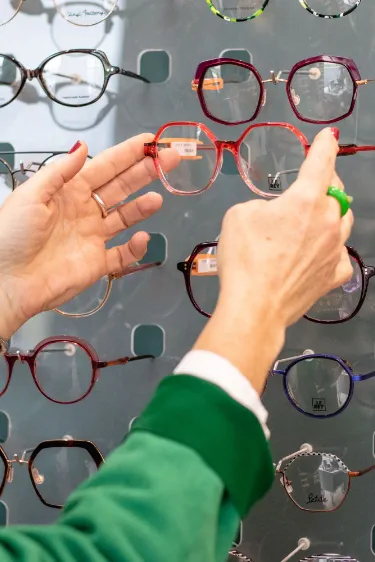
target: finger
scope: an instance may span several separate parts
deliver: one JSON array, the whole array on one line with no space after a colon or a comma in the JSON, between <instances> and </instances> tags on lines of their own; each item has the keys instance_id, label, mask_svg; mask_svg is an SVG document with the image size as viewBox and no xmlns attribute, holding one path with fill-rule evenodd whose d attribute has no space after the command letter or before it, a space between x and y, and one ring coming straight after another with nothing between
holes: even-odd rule
<instances>
[{"instance_id":1,"label":"finger","mask_svg":"<svg viewBox=\"0 0 375 562\"><path fill-rule=\"evenodd\" d=\"M154 135L150 133L144 133L131 138L121 143L102 152L87 163L80 176L90 185L92 190L95 190L109 182L124 171L145 158L144 153L144 144L150 142L154 139Z\"/></svg>"},{"instance_id":2,"label":"finger","mask_svg":"<svg viewBox=\"0 0 375 562\"><path fill-rule=\"evenodd\" d=\"M102 187L96 190L105 203L108 208L119 203L125 199L131 194L135 193L158 178L158 175L152 157L145 157L142 161L138 162L125 171L120 174ZM164 172L168 172L177 166L180 162L181 158L177 151L170 149L164 149L158 156L160 164Z\"/></svg>"},{"instance_id":3,"label":"finger","mask_svg":"<svg viewBox=\"0 0 375 562\"><path fill-rule=\"evenodd\" d=\"M120 206L116 209L112 211L104 221L106 233L106 239L109 240L124 230L150 217L158 211L159 211L164 200L160 194L154 192L150 192L135 199L130 202Z\"/></svg>"},{"instance_id":4,"label":"finger","mask_svg":"<svg viewBox=\"0 0 375 562\"><path fill-rule=\"evenodd\" d=\"M336 187L337 187L343 191L345 191L345 187L341 179L338 175L336 171L337 170L334 170L331 181L330 185Z\"/></svg>"},{"instance_id":5,"label":"finger","mask_svg":"<svg viewBox=\"0 0 375 562\"><path fill-rule=\"evenodd\" d=\"M26 190L31 197L35 193L38 198L38 200L46 204L51 200L53 196L81 170L85 164L88 152L87 145L81 141L79 147L73 153L65 155L56 161L42 168L36 173L24 184L18 187L16 191Z\"/></svg>"},{"instance_id":6,"label":"finger","mask_svg":"<svg viewBox=\"0 0 375 562\"><path fill-rule=\"evenodd\" d=\"M116 246L108 250L107 251L107 261L108 273L114 273L122 270L143 258L147 251L147 246L150 236L145 232L136 232L133 236L126 244L120 246Z\"/></svg>"},{"instance_id":7,"label":"finger","mask_svg":"<svg viewBox=\"0 0 375 562\"><path fill-rule=\"evenodd\" d=\"M353 269L348 252L345 246L344 246L341 253L340 259L336 267L336 268L332 285L332 289L336 288L350 281L353 275Z\"/></svg>"},{"instance_id":8,"label":"finger","mask_svg":"<svg viewBox=\"0 0 375 562\"><path fill-rule=\"evenodd\" d=\"M341 205L334 196L328 195L325 202L328 208L328 213L332 213L332 216L336 216L338 220L341 220ZM336 187L343 191L345 191L344 185L341 180L337 174L335 170L334 170L330 184L327 187L327 191L329 186Z\"/></svg>"},{"instance_id":9,"label":"finger","mask_svg":"<svg viewBox=\"0 0 375 562\"><path fill-rule=\"evenodd\" d=\"M307 156L300 169L297 180L288 191L304 189L308 189L312 192L325 194L334 174L336 157L338 150L338 144L330 129L326 128L316 136Z\"/></svg>"}]
</instances>

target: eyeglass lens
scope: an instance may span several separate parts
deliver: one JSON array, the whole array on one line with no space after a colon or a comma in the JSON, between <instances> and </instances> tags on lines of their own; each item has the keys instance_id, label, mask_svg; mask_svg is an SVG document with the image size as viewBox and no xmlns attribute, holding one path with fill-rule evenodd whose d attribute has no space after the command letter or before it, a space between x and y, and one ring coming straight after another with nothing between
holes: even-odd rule
<instances>
[{"instance_id":1,"label":"eyeglass lens","mask_svg":"<svg viewBox=\"0 0 375 562\"><path fill-rule=\"evenodd\" d=\"M344 500L348 490L349 484L349 476L345 466L339 459L329 454L319 453L310 455L303 455L296 457L284 471L287 492L296 504L301 508L310 511L331 511L339 507Z\"/></svg>"},{"instance_id":2,"label":"eyeglass lens","mask_svg":"<svg viewBox=\"0 0 375 562\"><path fill-rule=\"evenodd\" d=\"M343 320L351 316L358 306L361 299L363 288L363 275L360 265L354 257L350 255L350 261L353 268L352 278L346 283L330 292L316 302L307 314L307 318L324 321L334 321Z\"/></svg>"},{"instance_id":3,"label":"eyeglass lens","mask_svg":"<svg viewBox=\"0 0 375 562\"><path fill-rule=\"evenodd\" d=\"M323 15L335 15L345 13L347 12L357 4L357 0L307 0L306 3L308 7L317 13Z\"/></svg>"},{"instance_id":4,"label":"eyeglass lens","mask_svg":"<svg viewBox=\"0 0 375 562\"><path fill-rule=\"evenodd\" d=\"M258 12L265 4L265 0L235 0L237 1L229 0L212 0L212 4L216 9L219 13L225 17L237 19L248 18L252 16Z\"/></svg>"},{"instance_id":5,"label":"eyeglass lens","mask_svg":"<svg viewBox=\"0 0 375 562\"><path fill-rule=\"evenodd\" d=\"M55 7L66 20L75 25L82 26L90 26L99 23L108 17L117 5L117 0L75 0L71 1L61 0L54 0Z\"/></svg>"},{"instance_id":6,"label":"eyeglass lens","mask_svg":"<svg viewBox=\"0 0 375 562\"><path fill-rule=\"evenodd\" d=\"M296 406L305 412L316 417L323 417L334 414L344 406L349 397L351 385L350 377L346 371L339 362L329 358L313 358L302 360L292 366L288 371L285 381L287 391L290 399Z\"/></svg>"},{"instance_id":7,"label":"eyeglass lens","mask_svg":"<svg viewBox=\"0 0 375 562\"><path fill-rule=\"evenodd\" d=\"M39 452L33 461L31 469L34 482L40 494L46 503L57 505L64 505L68 497L71 493L78 485L97 471L97 467L89 452L82 448L78 447L52 447L43 449Z\"/></svg>"},{"instance_id":8,"label":"eyeglass lens","mask_svg":"<svg viewBox=\"0 0 375 562\"><path fill-rule=\"evenodd\" d=\"M59 307L58 306L58 311L67 315L86 315L97 309L103 301L107 293L108 285L108 278L105 276L95 283L93 285Z\"/></svg>"},{"instance_id":9,"label":"eyeglass lens","mask_svg":"<svg viewBox=\"0 0 375 562\"><path fill-rule=\"evenodd\" d=\"M40 389L50 398L55 401L67 403L76 401L84 397L90 389L92 385L93 371L91 357L82 347L75 343L69 342L53 342L43 347L38 353L35 360L36 378Z\"/></svg>"},{"instance_id":10,"label":"eyeglass lens","mask_svg":"<svg viewBox=\"0 0 375 562\"><path fill-rule=\"evenodd\" d=\"M234 123L245 121L252 120L257 109L261 95L261 87L259 81L253 71L248 68L228 63L214 66L208 68L204 75L201 92L207 109L211 116L229 123Z\"/></svg>"},{"instance_id":11,"label":"eyeglass lens","mask_svg":"<svg viewBox=\"0 0 375 562\"><path fill-rule=\"evenodd\" d=\"M217 267L217 261L216 257L217 251L217 246L209 246L199 252L195 258L190 271L190 283L193 296L196 303L204 312L211 315L216 307L219 291L219 281Z\"/></svg>"},{"instance_id":12,"label":"eyeglass lens","mask_svg":"<svg viewBox=\"0 0 375 562\"><path fill-rule=\"evenodd\" d=\"M299 68L293 75L290 82L290 92L293 103L297 111L303 118L319 122L327 122L344 116L349 112L353 98L354 88L353 80L347 68L341 64L328 62L315 62Z\"/></svg>"}]
</instances>

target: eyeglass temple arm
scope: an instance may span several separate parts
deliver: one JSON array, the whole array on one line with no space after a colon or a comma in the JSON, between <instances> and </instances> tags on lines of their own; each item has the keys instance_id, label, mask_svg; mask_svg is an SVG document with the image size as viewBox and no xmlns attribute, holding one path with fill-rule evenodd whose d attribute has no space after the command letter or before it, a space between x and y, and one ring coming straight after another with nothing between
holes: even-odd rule
<instances>
[{"instance_id":1,"label":"eyeglass temple arm","mask_svg":"<svg viewBox=\"0 0 375 562\"><path fill-rule=\"evenodd\" d=\"M248 557L241 552L236 548L232 548L229 552L229 555L233 556L239 559L244 562L253 562L251 558Z\"/></svg>"},{"instance_id":2,"label":"eyeglass temple arm","mask_svg":"<svg viewBox=\"0 0 375 562\"><path fill-rule=\"evenodd\" d=\"M348 156L353 155L359 152L362 152L375 151L375 145L357 146L359 145L353 144L339 144L339 151L337 155L338 157L343 156ZM310 151L311 145L306 145L306 151Z\"/></svg>"},{"instance_id":3,"label":"eyeglass temple arm","mask_svg":"<svg viewBox=\"0 0 375 562\"><path fill-rule=\"evenodd\" d=\"M314 352L311 350L306 350L301 354L297 355L286 358L280 359L275 362L273 367L272 372L278 374L284 374L285 372L286 371L278 370L278 367L280 363L289 362L293 360L302 358L308 355L314 355Z\"/></svg>"},{"instance_id":4,"label":"eyeglass temple arm","mask_svg":"<svg viewBox=\"0 0 375 562\"><path fill-rule=\"evenodd\" d=\"M372 378L375 377L375 371L370 372L365 374L354 374L352 377L353 381L364 381Z\"/></svg>"},{"instance_id":5,"label":"eyeglass temple arm","mask_svg":"<svg viewBox=\"0 0 375 562\"><path fill-rule=\"evenodd\" d=\"M368 473L374 470L375 469L375 465L373 465L361 471L349 471L349 473L348 473L350 477L358 477Z\"/></svg>"},{"instance_id":6,"label":"eyeglass temple arm","mask_svg":"<svg viewBox=\"0 0 375 562\"><path fill-rule=\"evenodd\" d=\"M356 84L359 85L367 85L369 83L375 82L375 79L363 79L356 81Z\"/></svg>"},{"instance_id":7,"label":"eyeglass temple arm","mask_svg":"<svg viewBox=\"0 0 375 562\"><path fill-rule=\"evenodd\" d=\"M147 359L155 359L155 355L139 355L141 356L129 357L125 357L110 361L101 361L96 363L97 368L105 368L107 367L126 364L130 362L142 360Z\"/></svg>"},{"instance_id":8,"label":"eyeglass temple arm","mask_svg":"<svg viewBox=\"0 0 375 562\"><path fill-rule=\"evenodd\" d=\"M286 456L279 460L279 461L275 467L275 471L276 473L281 472L280 470L282 463L292 459L298 455L302 453L310 453L314 450L310 444L306 443L307 444L303 444L299 450L287 456Z\"/></svg>"},{"instance_id":9,"label":"eyeglass temple arm","mask_svg":"<svg viewBox=\"0 0 375 562\"><path fill-rule=\"evenodd\" d=\"M151 262L147 264L141 264L133 266L129 266L123 270L109 275L110 279L112 280L116 279L120 279L128 275L129 275L145 270L160 266L164 263L160 261L155 261L157 262Z\"/></svg>"},{"instance_id":10,"label":"eyeglass temple arm","mask_svg":"<svg viewBox=\"0 0 375 562\"><path fill-rule=\"evenodd\" d=\"M131 71L128 71L123 69L119 67L115 67L115 73L118 74L122 75L135 79L139 80L145 83L151 83L150 80L149 80L141 75L138 74Z\"/></svg>"}]
</instances>

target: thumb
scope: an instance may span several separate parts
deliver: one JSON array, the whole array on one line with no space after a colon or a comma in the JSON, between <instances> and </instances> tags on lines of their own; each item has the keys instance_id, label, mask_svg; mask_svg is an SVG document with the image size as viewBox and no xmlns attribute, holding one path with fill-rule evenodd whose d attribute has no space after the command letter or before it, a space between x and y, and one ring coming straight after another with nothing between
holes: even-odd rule
<instances>
[{"instance_id":1,"label":"thumb","mask_svg":"<svg viewBox=\"0 0 375 562\"><path fill-rule=\"evenodd\" d=\"M81 170L86 162L88 152L87 145L80 141L72 148L75 148L74 152L69 153L65 155L58 160L41 168L30 180L24 184L30 194L32 189L39 201L47 205L54 195ZM78 148L74 147L79 144Z\"/></svg>"}]
</instances>

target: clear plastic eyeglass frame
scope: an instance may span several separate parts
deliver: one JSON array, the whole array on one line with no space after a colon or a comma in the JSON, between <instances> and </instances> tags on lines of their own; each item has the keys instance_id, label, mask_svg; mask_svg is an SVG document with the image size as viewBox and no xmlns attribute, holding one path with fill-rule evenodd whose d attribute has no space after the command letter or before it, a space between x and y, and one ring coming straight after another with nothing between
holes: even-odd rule
<instances>
[{"instance_id":1,"label":"clear plastic eyeglass frame","mask_svg":"<svg viewBox=\"0 0 375 562\"><path fill-rule=\"evenodd\" d=\"M239 17L229 16L225 13L225 7L221 7L221 3L220 0L205 0L212 13L218 16L225 21L234 23L250 21L258 17L263 13L270 1L271 0L258 0L258 5L256 4L254 8L249 7L248 10L254 9L251 15ZM362 0L352 0L347 9L342 12L331 14L321 13L313 9L314 0L298 0L300 5L307 11L314 16L326 19L337 19L348 15L354 11L360 4ZM241 8L240 5L238 9L232 7L228 8L231 12ZM231 2L231 6L233 6L234 2Z\"/></svg>"},{"instance_id":2,"label":"clear plastic eyeglass frame","mask_svg":"<svg viewBox=\"0 0 375 562\"><path fill-rule=\"evenodd\" d=\"M45 506L58 509L62 509L64 505L49 503L43 496L38 487L44 483L45 476L38 470L37 465L38 455L43 451L52 448L77 448L84 449L91 457L95 464L97 469L104 462L104 458L95 444L90 441L70 439L59 439L55 440L42 441L36 448L30 448L25 450L20 457L15 453L13 459L9 458L2 447L0 445L0 461L4 466L4 473L3 478L0 484L0 496L1 496L7 483L13 483L14 469L15 464L27 466L30 478L34 489L39 499Z\"/></svg>"}]
</instances>

